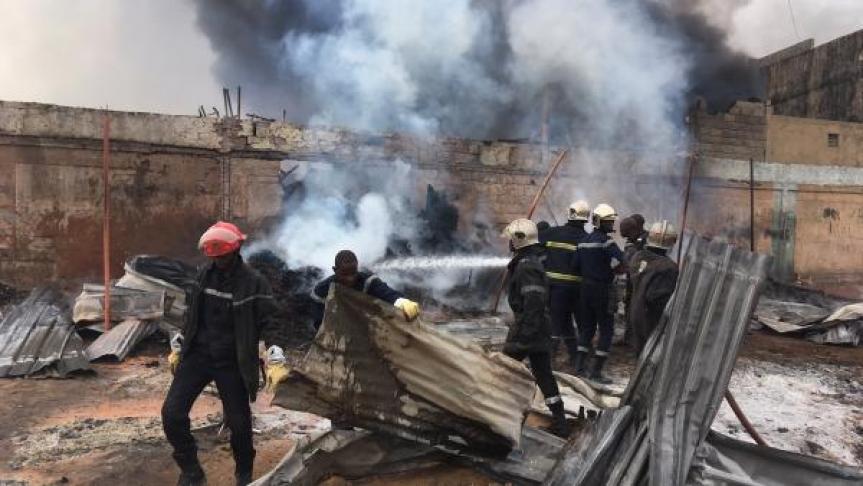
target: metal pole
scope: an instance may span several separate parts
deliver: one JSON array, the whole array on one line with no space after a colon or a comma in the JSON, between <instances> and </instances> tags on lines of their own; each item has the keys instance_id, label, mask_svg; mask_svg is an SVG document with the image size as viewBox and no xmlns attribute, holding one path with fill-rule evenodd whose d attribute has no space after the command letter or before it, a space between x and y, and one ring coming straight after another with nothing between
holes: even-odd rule
<instances>
[{"instance_id":1,"label":"metal pole","mask_svg":"<svg viewBox=\"0 0 863 486\"><path fill-rule=\"evenodd\" d=\"M110 298L111 294L110 259L110 149L110 117L107 112L103 114L103 185L103 239L102 243L103 249L103 272L104 302L103 306L104 312L104 328L106 332L111 329L111 306Z\"/></svg>"},{"instance_id":2,"label":"metal pole","mask_svg":"<svg viewBox=\"0 0 863 486\"><path fill-rule=\"evenodd\" d=\"M754 192L754 162L751 157L749 161L750 177L749 189L750 201L750 251L755 252L756 245L755 240L755 225Z\"/></svg>"},{"instance_id":3,"label":"metal pole","mask_svg":"<svg viewBox=\"0 0 863 486\"><path fill-rule=\"evenodd\" d=\"M237 118L241 119L242 118L241 109L241 86L237 86Z\"/></svg>"},{"instance_id":4,"label":"metal pole","mask_svg":"<svg viewBox=\"0 0 863 486\"><path fill-rule=\"evenodd\" d=\"M689 162L687 181L685 189L683 210L680 233L681 237L681 241L678 245L678 250L677 255L678 265L682 267L682 260L683 236L686 228L686 224L689 202L695 162L696 162L696 154L690 154L688 158Z\"/></svg>"},{"instance_id":5,"label":"metal pole","mask_svg":"<svg viewBox=\"0 0 863 486\"><path fill-rule=\"evenodd\" d=\"M545 191L550 181L563 161L568 156L568 150L563 150L555 161L551 166L542 184L535 195L525 218L530 219L533 215L539 202L542 198ZM491 308L492 313L496 313L506 281L506 270L505 270L502 277L498 290L496 293L492 309Z\"/></svg>"},{"instance_id":6,"label":"metal pole","mask_svg":"<svg viewBox=\"0 0 863 486\"><path fill-rule=\"evenodd\" d=\"M757 444L761 446L767 446L767 444L757 431L756 431L751 423L745 415L734 397L728 389L725 393L725 398L729 405L744 428Z\"/></svg>"}]
</instances>

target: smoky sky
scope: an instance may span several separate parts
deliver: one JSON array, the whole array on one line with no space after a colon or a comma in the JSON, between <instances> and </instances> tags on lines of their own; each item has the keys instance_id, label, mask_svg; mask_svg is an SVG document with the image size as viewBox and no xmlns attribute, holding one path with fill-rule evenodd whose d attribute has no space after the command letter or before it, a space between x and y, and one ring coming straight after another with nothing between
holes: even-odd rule
<instances>
[{"instance_id":1,"label":"smoky sky","mask_svg":"<svg viewBox=\"0 0 863 486\"><path fill-rule=\"evenodd\" d=\"M562 143L593 136L598 131L611 135L630 131L632 123L624 119L612 130L590 125L596 109L584 109L584 105L601 105L602 101L584 98L599 93L613 98L615 92L585 90L582 96L569 85L578 79L559 78L533 79L529 86L519 79L526 66L513 55L512 31L520 21L513 13L538 8L567 10L566 2L476 0L459 2L447 1L418 21L417 37L384 47L362 66L373 66L365 72L356 67L351 56L367 56L370 47L377 48L375 36L406 12L391 8L393 3L379 2L364 10L356 8L357 0L301 0L285 2L266 0L197 0L198 23L217 54L216 74L226 86L244 86L244 111L280 118L284 110L290 120L307 123L318 121L348 125L358 129L420 131L481 138L535 138L542 115L542 96L550 96L552 137ZM726 33L710 23L696 2L620 1L619 16L640 15L646 22L632 22L646 37L661 39L674 54L683 81L659 109L671 119L680 118L695 95L704 97L712 108L723 109L736 99L761 96L755 65L744 55L727 48ZM437 40L424 38L426 24L462 22L460 14L467 17L465 46L457 45L452 54L459 62L442 61L420 44ZM594 33L572 30L562 44L576 50L591 42ZM407 72L386 79L391 55L409 58ZM369 104L408 105L410 115L366 108ZM581 3L613 9L614 1ZM625 80L611 79L623 90L629 90ZM608 49L607 60L615 59L615 49ZM560 95L562 84L571 96ZM590 9L578 15L591 17ZM444 52L448 47L447 38L442 41ZM571 53L560 52L562 60ZM661 96L669 95L663 86Z\"/></svg>"}]
</instances>

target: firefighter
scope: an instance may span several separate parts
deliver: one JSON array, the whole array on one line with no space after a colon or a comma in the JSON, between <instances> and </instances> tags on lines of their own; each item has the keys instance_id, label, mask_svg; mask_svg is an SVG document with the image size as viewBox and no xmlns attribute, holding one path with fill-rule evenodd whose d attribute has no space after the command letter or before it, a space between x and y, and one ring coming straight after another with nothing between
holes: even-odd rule
<instances>
[{"instance_id":1,"label":"firefighter","mask_svg":"<svg viewBox=\"0 0 863 486\"><path fill-rule=\"evenodd\" d=\"M197 276L196 285L189 295L189 303L183 335L172 337L172 350L169 361L174 376L161 411L164 432L173 449L173 456L181 471L178 485L206 485L205 475L198 460L195 440L190 431L189 413L194 402L209 382L215 381L223 407L225 420L231 432L230 441L235 463L235 477L237 486L251 483L255 451L253 447L250 401L255 401L259 382L259 337L263 328L272 324L271 317L276 309L269 283L243 261L238 251L246 238L234 224L219 221L208 229L199 239L199 249L211 260ZM288 373L284 364L273 365L266 369L267 382L274 383L283 381ZM274 346L270 348L270 354L281 354L281 350Z\"/></svg>"},{"instance_id":2,"label":"firefighter","mask_svg":"<svg viewBox=\"0 0 863 486\"><path fill-rule=\"evenodd\" d=\"M641 214L635 213L621 220L619 224L620 234L625 240L623 252L627 262L635 253L644 249L648 235L648 231L644 229L645 220Z\"/></svg>"},{"instance_id":3,"label":"firefighter","mask_svg":"<svg viewBox=\"0 0 863 486\"><path fill-rule=\"evenodd\" d=\"M583 375L587 372L587 360L595 332L599 329L599 338L594 353L592 366L588 377L599 384L611 383L602 373L611 345L614 330L613 319L616 302L614 295L614 275L625 268L623 252L609 235L613 233L617 214L611 206L603 203L598 205L593 211L592 222L595 230L579 245L576 257L576 270L582 278L579 306L579 343L576 361L576 373Z\"/></svg>"},{"instance_id":4,"label":"firefighter","mask_svg":"<svg viewBox=\"0 0 863 486\"><path fill-rule=\"evenodd\" d=\"M678 265L666 255L678 240L675 228L665 220L651 226L644 250L637 252L631 260L628 271L632 285L632 297L629 305L628 314L636 348L640 351L658 324L663 312L675 289L678 275Z\"/></svg>"},{"instance_id":5,"label":"firefighter","mask_svg":"<svg viewBox=\"0 0 863 486\"><path fill-rule=\"evenodd\" d=\"M512 222L504 231L503 236L509 239L511 251L515 253L507 268L508 288L508 301L514 315L514 322L510 329L503 350L505 354L518 361L529 360L532 373L545 398L545 402L552 413L554 421L552 432L566 438L568 432L563 403L552 371L551 348L551 327L548 303L549 282L545 272L543 261L544 252L539 242L537 226L531 221L526 219L519 219Z\"/></svg>"},{"instance_id":6,"label":"firefighter","mask_svg":"<svg viewBox=\"0 0 863 486\"><path fill-rule=\"evenodd\" d=\"M625 262L629 265L631 258L639 251L643 250L647 239L648 233L644 229L644 217L637 213L622 219L619 223L620 235L625 238L623 253ZM623 292L624 318L626 325L623 341L626 345L632 345L632 330L630 326L630 320L628 316L628 311L632 293L631 280L627 274L625 279Z\"/></svg>"},{"instance_id":7,"label":"firefighter","mask_svg":"<svg viewBox=\"0 0 863 486\"><path fill-rule=\"evenodd\" d=\"M389 303L400 309L407 320L412 321L416 319L421 311L418 304L406 298L399 292L391 288L376 275L369 272L358 270L358 260L355 254L349 250L340 250L335 257L335 263L333 267L334 274L320 282L316 285L311 293L311 298L316 302L315 311L315 327L319 328L323 319L325 303L330 287L334 282L364 293Z\"/></svg>"},{"instance_id":8,"label":"firefighter","mask_svg":"<svg viewBox=\"0 0 863 486\"><path fill-rule=\"evenodd\" d=\"M550 228L540 234L540 238L546 249L546 258L545 267L550 286L549 297L552 326L553 354L558 348L559 342L563 342L568 352L571 364L575 364L577 353L577 339L574 325L577 315L580 277L575 272L575 253L579 244L585 240L588 235L584 227L590 216L590 206L586 201L580 200L573 203L569 208L568 220L566 224Z\"/></svg>"}]
</instances>

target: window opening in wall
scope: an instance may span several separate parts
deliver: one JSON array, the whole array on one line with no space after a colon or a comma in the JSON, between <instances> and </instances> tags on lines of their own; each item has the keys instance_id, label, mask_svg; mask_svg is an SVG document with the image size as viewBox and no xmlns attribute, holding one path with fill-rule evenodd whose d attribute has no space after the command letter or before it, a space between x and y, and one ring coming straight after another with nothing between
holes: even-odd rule
<instances>
[{"instance_id":1,"label":"window opening in wall","mask_svg":"<svg viewBox=\"0 0 863 486\"><path fill-rule=\"evenodd\" d=\"M827 144L828 142L828 147L838 147L839 145L839 134L833 133L828 133L828 137Z\"/></svg>"}]
</instances>

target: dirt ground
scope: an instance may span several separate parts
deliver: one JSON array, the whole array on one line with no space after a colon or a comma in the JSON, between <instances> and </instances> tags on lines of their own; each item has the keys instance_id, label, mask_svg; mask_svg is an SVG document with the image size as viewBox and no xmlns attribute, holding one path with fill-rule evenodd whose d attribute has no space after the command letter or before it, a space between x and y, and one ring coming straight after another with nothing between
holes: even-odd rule
<instances>
[{"instance_id":1,"label":"dirt ground","mask_svg":"<svg viewBox=\"0 0 863 486\"><path fill-rule=\"evenodd\" d=\"M0 481L23 481L30 485L160 485L176 483L178 472L170 456L170 448L164 438L159 417L161 404L171 379L160 345L153 345L120 363L96 363L95 373L67 379L0 379L0 450L7 451L0 465ZM256 477L273 468L282 458L292 441L304 436L323 433L329 426L328 421L314 416L267 406L271 397L264 394L253 407L256 428L262 431L255 434L256 460ZM221 403L212 393L205 392L195 405L192 412L193 429L199 445L199 455L211 486L233 485L233 461L226 433L218 434L221 417Z\"/></svg>"},{"instance_id":2,"label":"dirt ground","mask_svg":"<svg viewBox=\"0 0 863 486\"><path fill-rule=\"evenodd\" d=\"M67 379L0 379L0 450L9 451L0 463L0 482L15 480L31 484L144 485L173 484L178 474L161 430L159 411L170 377L164 355L165 343L148 343L123 363L95 364L95 373ZM771 445L854 465L863 465L863 447L853 445L863 443L863 349L820 345L803 340L756 331L748 334L730 386L750 418ZM256 477L275 466L293 441L323 433L329 422L313 416L268 406L270 396L262 395L254 407L256 419ZM192 417L200 449L200 457L211 485L233 484L233 462L226 435L218 435L221 406L214 394L205 393L195 406ZM447 468L423 474L422 485L476 485L495 484L469 470ZM637 357L626 347L615 348L607 370L621 390L633 369ZM717 430L746 441L745 435L724 405L713 427ZM393 477L350 483L341 478L330 478L327 485L354 484L386 485L405 484L406 477ZM557 360L556 368L571 372L564 359ZM798 382L796 393L783 392Z\"/></svg>"}]
</instances>

